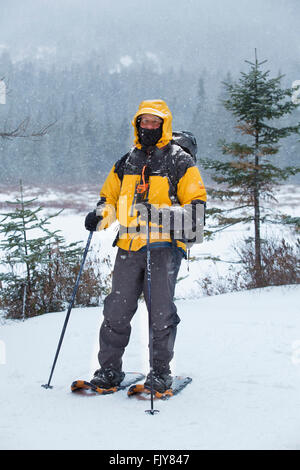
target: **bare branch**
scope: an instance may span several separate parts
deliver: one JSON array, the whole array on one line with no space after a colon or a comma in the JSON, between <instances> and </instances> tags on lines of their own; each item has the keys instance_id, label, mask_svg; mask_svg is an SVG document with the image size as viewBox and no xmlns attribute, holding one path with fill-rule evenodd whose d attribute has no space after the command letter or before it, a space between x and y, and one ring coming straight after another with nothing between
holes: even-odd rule
<instances>
[{"instance_id":1,"label":"bare branch","mask_svg":"<svg viewBox=\"0 0 300 470\"><path fill-rule=\"evenodd\" d=\"M28 117L22 121L15 129L7 131L0 131L0 138L6 139L10 140L14 138L31 138L42 137L48 133L48 130L58 121L55 121L47 125L36 131L32 132L31 133L28 129L30 120L30 118Z\"/></svg>"}]
</instances>

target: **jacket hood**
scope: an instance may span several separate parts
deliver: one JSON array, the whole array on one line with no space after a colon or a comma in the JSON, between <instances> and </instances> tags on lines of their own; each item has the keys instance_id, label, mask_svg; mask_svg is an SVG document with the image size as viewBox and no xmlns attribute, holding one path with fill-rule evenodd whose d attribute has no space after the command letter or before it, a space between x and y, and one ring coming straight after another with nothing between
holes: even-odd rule
<instances>
[{"instance_id":1,"label":"jacket hood","mask_svg":"<svg viewBox=\"0 0 300 470\"><path fill-rule=\"evenodd\" d=\"M172 115L166 103L162 100L147 100L141 102L139 106L138 110L134 117L132 121L132 125L134 126L134 134L135 138L134 143L137 148L141 149L141 145L139 141L136 123L137 118L143 114L151 114L159 117L163 119L162 136L156 145L159 148L161 148L168 144L172 138Z\"/></svg>"}]
</instances>

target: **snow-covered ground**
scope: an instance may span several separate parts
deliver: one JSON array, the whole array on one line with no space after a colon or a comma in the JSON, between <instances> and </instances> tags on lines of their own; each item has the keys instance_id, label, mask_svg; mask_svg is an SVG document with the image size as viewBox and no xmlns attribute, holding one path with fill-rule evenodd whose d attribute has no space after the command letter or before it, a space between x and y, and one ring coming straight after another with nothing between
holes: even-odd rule
<instances>
[{"instance_id":1,"label":"snow-covered ground","mask_svg":"<svg viewBox=\"0 0 300 470\"><path fill-rule=\"evenodd\" d=\"M219 233L214 239L192 247L190 255L192 260L188 263L185 259L182 263L178 278L180 279L176 293L177 299L192 299L203 296L198 282L207 276L218 283L222 281L233 265L229 263L237 258L234 249L245 238L253 235L253 228L248 225L239 224L231 228ZM84 227L84 219L87 212L94 209L99 197L99 186L85 187L74 187L65 188L45 187L24 187L25 199L37 198L35 205L45 207L45 213L52 214L64 208L63 212L58 216L52 219L50 227L54 230L59 230L68 243L80 241L85 245L88 235ZM300 185L283 185L277 193L278 205L271 203L278 211L295 217L300 215ZM92 241L91 249L101 255L110 256L113 264L117 249L111 246L117 232L117 224L113 224L108 230L95 234ZM283 237L292 243L296 241L290 229L277 225L262 225L262 236L271 237ZM19 196L19 187L7 187L0 186L0 205L3 213L9 209L5 201L14 199ZM215 262L205 259L210 256L218 257L227 262ZM208 206L220 205L220 202L209 200ZM231 207L231 202L224 202L227 208ZM35 235L34 230L31 235Z\"/></svg>"},{"instance_id":2,"label":"snow-covered ground","mask_svg":"<svg viewBox=\"0 0 300 470\"><path fill-rule=\"evenodd\" d=\"M1 325L1 341L2 353L0 399L1 414L0 429L0 449L232 449L300 449L300 316L299 306L300 286L285 286L177 302L182 321L179 327L173 373L190 375L194 380L182 393L166 402L154 403L161 412L153 417L144 413L150 404L128 398L125 391L106 396L83 397L70 393L70 383L77 378L90 378L97 365L98 332L101 316L101 308L73 309L53 380L54 389L48 391L40 386L48 380L51 365L65 316L64 312L48 314L21 322L7 322ZM124 360L125 370L147 372L147 313L142 303L133 321L133 333Z\"/></svg>"},{"instance_id":3,"label":"snow-covered ground","mask_svg":"<svg viewBox=\"0 0 300 470\"><path fill-rule=\"evenodd\" d=\"M97 367L98 332L102 317L102 307L73 309L52 383L55 388L46 390L40 385L47 382L66 312L52 313L24 321L0 320L0 449L300 449L300 286L275 287L209 297L202 297L197 280L208 274L217 278L224 275L228 265L203 260L203 255L214 255L230 260L233 256L232 247L245 235L252 234L248 227L238 227L221 234L214 240L192 248L191 255L196 259L188 266L184 260L179 275L183 279L177 284L176 293L178 312L182 320L179 326L175 357L172 366L173 373L190 375L194 380L181 394L167 402L155 402L160 414L151 417L144 413L147 403L127 398L125 391L109 396L83 397L70 393L70 384L75 378L89 379ZM68 242L88 239L83 225L84 215L96 205L97 191L62 191L33 189L26 194L27 199L37 194L39 204L46 203L49 213L62 206L68 209L53 220L53 228L59 229ZM142 302L133 321L132 337L124 358L124 370L148 372L148 331L146 306ZM280 209L292 215L299 215L300 189L296 186L285 186L279 194ZM116 230L115 226L93 236L92 247L105 255L110 254L113 260L117 250L110 247ZM13 200L14 190L0 190L0 203L5 212L5 199ZM280 234L289 238L289 231Z\"/></svg>"}]
</instances>

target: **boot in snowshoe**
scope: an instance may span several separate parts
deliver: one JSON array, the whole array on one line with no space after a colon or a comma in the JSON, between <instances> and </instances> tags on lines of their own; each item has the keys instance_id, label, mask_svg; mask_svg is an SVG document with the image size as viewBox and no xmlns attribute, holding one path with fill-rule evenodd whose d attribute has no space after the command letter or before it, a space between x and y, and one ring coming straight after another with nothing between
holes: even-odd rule
<instances>
[{"instance_id":1,"label":"boot in snowshoe","mask_svg":"<svg viewBox=\"0 0 300 470\"><path fill-rule=\"evenodd\" d=\"M172 383L173 379L169 372L161 372L154 370L153 369L152 376L152 382L153 390L156 392L163 393L167 390L171 388ZM144 384L144 388L151 390L151 380L150 373L146 376L146 380Z\"/></svg>"},{"instance_id":2,"label":"boot in snowshoe","mask_svg":"<svg viewBox=\"0 0 300 470\"><path fill-rule=\"evenodd\" d=\"M182 376L174 376L171 385L165 392L161 393L157 391L154 391L154 399L159 399L166 400L176 395L184 389L192 380L190 377ZM131 386L126 394L130 397L135 397L140 400L150 400L150 383L147 388L142 384L137 384Z\"/></svg>"},{"instance_id":3,"label":"boot in snowshoe","mask_svg":"<svg viewBox=\"0 0 300 470\"><path fill-rule=\"evenodd\" d=\"M94 376L90 383L95 386L102 389L109 389L120 385L120 384L123 380L125 376L125 373L119 370L114 369L110 368L102 368L95 371Z\"/></svg>"}]
</instances>

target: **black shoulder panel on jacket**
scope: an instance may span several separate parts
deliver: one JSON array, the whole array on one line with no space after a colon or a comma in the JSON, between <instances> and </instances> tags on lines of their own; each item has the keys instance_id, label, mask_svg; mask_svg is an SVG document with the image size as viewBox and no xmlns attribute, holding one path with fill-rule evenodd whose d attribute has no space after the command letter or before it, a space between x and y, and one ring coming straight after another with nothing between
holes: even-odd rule
<instances>
[{"instance_id":1,"label":"black shoulder panel on jacket","mask_svg":"<svg viewBox=\"0 0 300 470\"><path fill-rule=\"evenodd\" d=\"M118 177L119 177L120 181L122 181L124 173L124 169L126 164L126 162L130 153L129 151L127 154L126 154L120 159L115 163L115 167L114 172L117 173Z\"/></svg>"}]
</instances>

